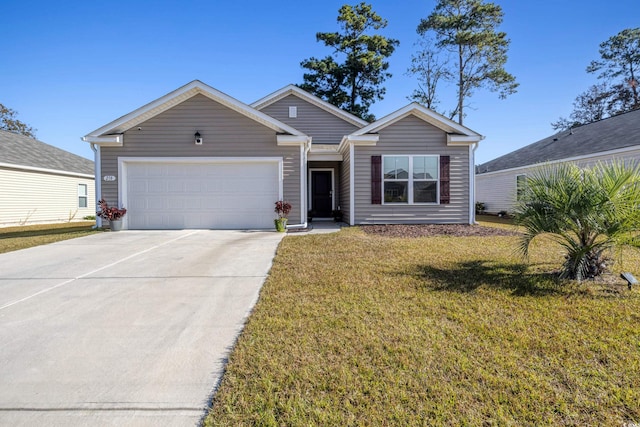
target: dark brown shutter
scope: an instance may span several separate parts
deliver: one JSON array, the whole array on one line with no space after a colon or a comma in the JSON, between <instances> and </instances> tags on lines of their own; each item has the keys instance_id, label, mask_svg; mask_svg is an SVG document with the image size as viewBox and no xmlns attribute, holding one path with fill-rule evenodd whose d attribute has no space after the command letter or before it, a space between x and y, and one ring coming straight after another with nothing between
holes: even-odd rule
<instances>
[{"instance_id":1,"label":"dark brown shutter","mask_svg":"<svg viewBox=\"0 0 640 427\"><path fill-rule=\"evenodd\" d=\"M381 156L371 156L371 204L381 204L382 200L381 199L382 188L381 187Z\"/></svg>"},{"instance_id":2,"label":"dark brown shutter","mask_svg":"<svg viewBox=\"0 0 640 427\"><path fill-rule=\"evenodd\" d=\"M450 204L450 156L440 156L440 204Z\"/></svg>"}]
</instances>

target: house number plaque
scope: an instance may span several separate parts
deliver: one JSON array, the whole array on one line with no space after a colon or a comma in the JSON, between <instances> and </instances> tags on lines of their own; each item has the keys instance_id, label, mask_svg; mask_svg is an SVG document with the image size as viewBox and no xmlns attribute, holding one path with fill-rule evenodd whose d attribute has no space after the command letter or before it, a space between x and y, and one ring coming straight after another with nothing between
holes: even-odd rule
<instances>
[{"instance_id":1,"label":"house number plaque","mask_svg":"<svg viewBox=\"0 0 640 427\"><path fill-rule=\"evenodd\" d=\"M103 180L107 182L111 182L116 180L116 177L112 175L108 175L103 177Z\"/></svg>"}]
</instances>

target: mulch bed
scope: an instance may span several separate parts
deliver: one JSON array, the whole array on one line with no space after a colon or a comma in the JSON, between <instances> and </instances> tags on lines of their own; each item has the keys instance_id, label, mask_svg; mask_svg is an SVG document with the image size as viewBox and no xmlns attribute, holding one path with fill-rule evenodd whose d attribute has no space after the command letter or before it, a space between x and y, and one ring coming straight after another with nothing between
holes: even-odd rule
<instances>
[{"instance_id":1,"label":"mulch bed","mask_svg":"<svg viewBox=\"0 0 640 427\"><path fill-rule=\"evenodd\" d=\"M419 237L442 236L466 237L469 236L514 236L521 235L517 232L504 229L477 225L451 224L431 224L429 225L363 225L361 227L365 233L389 237Z\"/></svg>"}]
</instances>

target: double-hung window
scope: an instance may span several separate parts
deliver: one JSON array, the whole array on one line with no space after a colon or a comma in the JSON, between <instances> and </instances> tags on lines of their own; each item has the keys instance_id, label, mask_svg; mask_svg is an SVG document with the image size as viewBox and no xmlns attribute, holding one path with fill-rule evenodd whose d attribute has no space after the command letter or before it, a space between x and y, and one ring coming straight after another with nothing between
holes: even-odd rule
<instances>
[{"instance_id":1,"label":"double-hung window","mask_svg":"<svg viewBox=\"0 0 640 427\"><path fill-rule=\"evenodd\" d=\"M519 201L521 200L526 190L527 182L527 177L525 174L521 174L516 176L516 200Z\"/></svg>"},{"instance_id":2,"label":"double-hung window","mask_svg":"<svg viewBox=\"0 0 640 427\"><path fill-rule=\"evenodd\" d=\"M420 204L429 203L438 203L439 156L404 155L406 156L383 156L383 196L384 203Z\"/></svg>"},{"instance_id":3,"label":"double-hung window","mask_svg":"<svg viewBox=\"0 0 640 427\"><path fill-rule=\"evenodd\" d=\"M81 208L86 208L88 204L88 198L87 185L85 184L79 184L78 187L78 207Z\"/></svg>"}]
</instances>

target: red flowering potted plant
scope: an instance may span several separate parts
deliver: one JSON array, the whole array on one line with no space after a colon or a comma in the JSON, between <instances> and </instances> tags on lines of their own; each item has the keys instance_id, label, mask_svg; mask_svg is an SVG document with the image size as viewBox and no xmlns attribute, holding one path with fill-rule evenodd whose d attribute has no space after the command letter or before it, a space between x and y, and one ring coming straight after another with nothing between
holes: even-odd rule
<instances>
[{"instance_id":1,"label":"red flowering potted plant","mask_svg":"<svg viewBox=\"0 0 640 427\"><path fill-rule=\"evenodd\" d=\"M285 232L288 219L287 217L290 212L293 206L288 202L281 200L276 202L275 203L275 212L279 215L274 221L277 232Z\"/></svg>"},{"instance_id":2,"label":"red flowering potted plant","mask_svg":"<svg viewBox=\"0 0 640 427\"><path fill-rule=\"evenodd\" d=\"M125 208L109 207L108 203L102 198L98 203L100 207L100 211L97 212L97 215L101 218L108 220L110 223L110 227L112 231L120 231L122 227L122 217L126 214L127 210Z\"/></svg>"}]
</instances>

